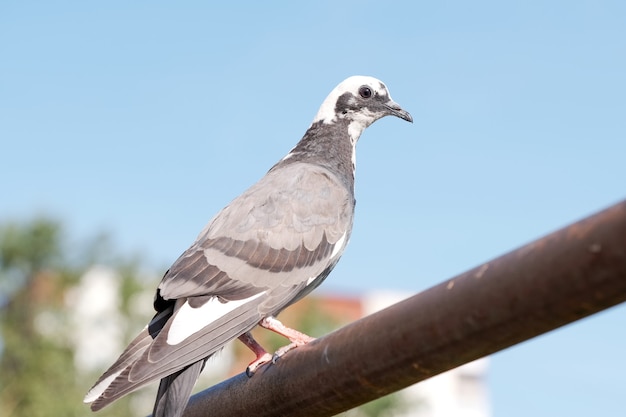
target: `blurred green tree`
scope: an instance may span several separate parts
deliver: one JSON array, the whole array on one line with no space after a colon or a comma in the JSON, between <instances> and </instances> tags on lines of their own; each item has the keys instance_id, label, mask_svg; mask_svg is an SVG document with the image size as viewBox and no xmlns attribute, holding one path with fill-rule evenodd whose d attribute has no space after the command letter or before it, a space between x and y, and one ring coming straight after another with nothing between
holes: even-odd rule
<instances>
[{"instance_id":1,"label":"blurred green tree","mask_svg":"<svg viewBox=\"0 0 626 417\"><path fill-rule=\"evenodd\" d=\"M87 268L108 252L102 248L103 236L98 236L86 245L73 245L84 249L68 251L62 224L50 218L39 218L24 222L6 222L0 225L0 417L83 416L89 412L87 406L82 403L82 397L98 375L81 375L75 368L71 333L72 329L70 313L66 303L66 292L76 284ZM140 288L135 277L136 261L119 263L124 272L121 276L126 300ZM129 402L122 400L100 414L100 416L123 416L132 414Z\"/></svg>"}]
</instances>

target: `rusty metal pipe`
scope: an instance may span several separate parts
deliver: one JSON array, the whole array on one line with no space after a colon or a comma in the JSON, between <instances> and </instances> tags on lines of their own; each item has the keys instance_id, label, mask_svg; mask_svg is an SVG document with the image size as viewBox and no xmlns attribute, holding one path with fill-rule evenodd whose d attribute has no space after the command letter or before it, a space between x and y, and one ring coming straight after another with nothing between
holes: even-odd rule
<instances>
[{"instance_id":1,"label":"rusty metal pipe","mask_svg":"<svg viewBox=\"0 0 626 417\"><path fill-rule=\"evenodd\" d=\"M479 358L485 356L626 301L626 200L607 209L442 283L395 305L344 327L307 345L290 352L275 365L265 366L252 379L241 374L193 396L183 416L331 416Z\"/></svg>"}]
</instances>

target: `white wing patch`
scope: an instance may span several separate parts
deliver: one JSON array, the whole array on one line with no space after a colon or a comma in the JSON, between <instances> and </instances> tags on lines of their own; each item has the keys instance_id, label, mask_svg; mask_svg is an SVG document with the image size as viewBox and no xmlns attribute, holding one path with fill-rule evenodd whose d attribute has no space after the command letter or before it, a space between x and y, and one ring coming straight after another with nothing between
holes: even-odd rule
<instances>
[{"instance_id":1,"label":"white wing patch","mask_svg":"<svg viewBox=\"0 0 626 417\"><path fill-rule=\"evenodd\" d=\"M175 315L167 337L167 343L170 345L175 345L180 343L190 336L237 308L265 294L265 290L248 298L235 301L222 302L216 297L212 298L202 306L197 308L191 307L187 300L182 306Z\"/></svg>"},{"instance_id":2,"label":"white wing patch","mask_svg":"<svg viewBox=\"0 0 626 417\"><path fill-rule=\"evenodd\" d=\"M99 383L90 390L86 395L84 399L84 403L90 403L94 401L99 398L114 380L121 374L124 369L123 369L106 378Z\"/></svg>"},{"instance_id":3,"label":"white wing patch","mask_svg":"<svg viewBox=\"0 0 626 417\"><path fill-rule=\"evenodd\" d=\"M346 244L347 233L345 232L344 232L340 239L335 243L330 257L331 260L334 260L336 256L340 254L343 250L345 248Z\"/></svg>"}]
</instances>

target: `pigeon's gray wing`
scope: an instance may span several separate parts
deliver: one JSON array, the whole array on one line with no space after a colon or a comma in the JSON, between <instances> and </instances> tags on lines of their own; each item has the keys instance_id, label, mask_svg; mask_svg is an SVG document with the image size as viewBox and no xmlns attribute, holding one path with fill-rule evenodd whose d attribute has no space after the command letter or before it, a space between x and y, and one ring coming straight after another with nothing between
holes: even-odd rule
<instances>
[{"instance_id":1,"label":"pigeon's gray wing","mask_svg":"<svg viewBox=\"0 0 626 417\"><path fill-rule=\"evenodd\" d=\"M338 260L349 238L354 210L354 199L350 190L333 174L320 166L303 163L295 163L273 170L221 211L206 227L192 246L177 260L164 277L159 287L158 298L172 308L172 314L152 327L159 331L144 331L92 388L93 409L98 409L123 395L152 380L164 377L213 354L227 342L252 329L261 318L275 314L319 285Z\"/></svg>"},{"instance_id":2,"label":"pigeon's gray wing","mask_svg":"<svg viewBox=\"0 0 626 417\"><path fill-rule=\"evenodd\" d=\"M208 295L217 295L228 300L238 300L267 289L273 290L282 287L297 286L318 275L341 254L350 234L354 209L354 200L350 191L333 175L322 167L298 162L272 171L221 211L200 234L195 244L180 257L165 276L159 287L162 296L167 299Z\"/></svg>"}]
</instances>

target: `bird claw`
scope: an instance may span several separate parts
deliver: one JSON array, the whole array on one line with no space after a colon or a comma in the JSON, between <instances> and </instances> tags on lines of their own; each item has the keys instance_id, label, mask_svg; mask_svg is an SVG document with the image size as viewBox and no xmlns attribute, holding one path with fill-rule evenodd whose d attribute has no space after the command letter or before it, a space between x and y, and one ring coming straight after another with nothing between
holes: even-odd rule
<instances>
[{"instance_id":1,"label":"bird claw","mask_svg":"<svg viewBox=\"0 0 626 417\"><path fill-rule=\"evenodd\" d=\"M260 356L254 361L247 366L246 370L246 374L250 379L260 367L268 363L275 363L272 355L266 352Z\"/></svg>"},{"instance_id":2,"label":"bird claw","mask_svg":"<svg viewBox=\"0 0 626 417\"><path fill-rule=\"evenodd\" d=\"M291 343L279 349L272 355L265 351L262 347L252 336L249 332L243 334L238 338L257 355L256 360L249 364L246 370L246 375L250 378L255 374L258 368L268 363L275 364L285 354L289 351L295 348L306 344L316 339L293 329L288 328L281 323L276 319L272 317L268 317L258 322L261 326L273 331L289 339Z\"/></svg>"},{"instance_id":3,"label":"bird claw","mask_svg":"<svg viewBox=\"0 0 626 417\"><path fill-rule=\"evenodd\" d=\"M300 346L302 346L306 344L310 341L314 340L314 338L311 338L307 336L309 338L305 340L300 340L289 344L280 348L276 351L272 357L272 363L274 364L284 355L288 352Z\"/></svg>"}]
</instances>

